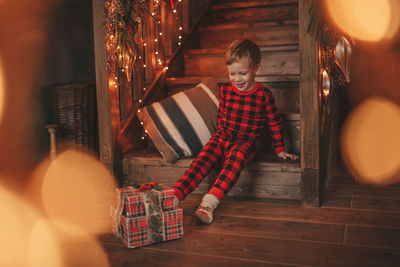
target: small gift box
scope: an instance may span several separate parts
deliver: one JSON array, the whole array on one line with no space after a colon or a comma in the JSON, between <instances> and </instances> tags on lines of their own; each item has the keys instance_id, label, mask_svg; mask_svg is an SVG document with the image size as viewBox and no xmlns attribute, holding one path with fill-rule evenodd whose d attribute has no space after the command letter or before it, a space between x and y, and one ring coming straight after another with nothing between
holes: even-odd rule
<instances>
[{"instance_id":1,"label":"small gift box","mask_svg":"<svg viewBox=\"0 0 400 267\"><path fill-rule=\"evenodd\" d=\"M132 217L141 216L145 215L145 204L143 198L143 194L140 192L147 192L145 191L137 191L131 187L126 188L118 189L124 193L124 209L122 214L128 217ZM164 211L173 210L173 205L174 189L162 189L159 193L159 197L161 201L162 208Z\"/></svg>"},{"instance_id":2,"label":"small gift box","mask_svg":"<svg viewBox=\"0 0 400 267\"><path fill-rule=\"evenodd\" d=\"M116 208L111 210L114 218L114 222L113 233L129 248L134 248L164 241L180 238L183 236L183 213L182 209L173 207L174 189L166 189L156 190L149 188L135 190L133 187L119 188L116 190L118 199Z\"/></svg>"},{"instance_id":3,"label":"small gift box","mask_svg":"<svg viewBox=\"0 0 400 267\"><path fill-rule=\"evenodd\" d=\"M129 248L134 248L164 241L176 239L183 237L183 214L182 209L175 209L163 213L163 217L164 237L163 237L162 233L157 233L153 234L153 238L148 236L148 226L146 216L131 218L124 216L121 217L121 227L122 237L121 241Z\"/></svg>"}]
</instances>

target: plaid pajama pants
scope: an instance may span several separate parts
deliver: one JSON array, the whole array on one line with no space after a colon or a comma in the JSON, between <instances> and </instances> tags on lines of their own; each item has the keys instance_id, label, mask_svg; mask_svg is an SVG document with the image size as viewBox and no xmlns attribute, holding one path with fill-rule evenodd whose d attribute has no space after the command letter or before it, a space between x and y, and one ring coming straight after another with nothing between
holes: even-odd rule
<instances>
[{"instance_id":1,"label":"plaid pajama pants","mask_svg":"<svg viewBox=\"0 0 400 267\"><path fill-rule=\"evenodd\" d=\"M209 192L221 200L236 183L242 170L255 156L255 145L251 142L242 141L225 134L222 130L218 130L209 141L191 164L190 167L178 181L174 186L174 189L177 197L182 200L199 185L206 176L216 167L220 167L221 169L215 182Z\"/></svg>"}]
</instances>

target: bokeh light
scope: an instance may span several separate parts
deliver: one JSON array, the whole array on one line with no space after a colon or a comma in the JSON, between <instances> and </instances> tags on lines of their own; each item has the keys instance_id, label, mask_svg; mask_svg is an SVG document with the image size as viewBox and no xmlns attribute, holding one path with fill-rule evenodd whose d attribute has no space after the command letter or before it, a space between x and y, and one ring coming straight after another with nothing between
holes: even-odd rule
<instances>
[{"instance_id":1,"label":"bokeh light","mask_svg":"<svg viewBox=\"0 0 400 267\"><path fill-rule=\"evenodd\" d=\"M62 266L61 255L59 251L60 247L55 236L51 226L45 220L41 218L39 214L35 209L20 198L1 187L0 188L0 212L2 215L0 222L0 266Z\"/></svg>"},{"instance_id":2,"label":"bokeh light","mask_svg":"<svg viewBox=\"0 0 400 267\"><path fill-rule=\"evenodd\" d=\"M0 212L2 215L0 222L0 266L13 266L36 267L49 266L53 267L66 266L94 266L105 267L110 266L106 252L95 236L76 225L43 217L40 212L21 198L0 186Z\"/></svg>"},{"instance_id":3,"label":"bokeh light","mask_svg":"<svg viewBox=\"0 0 400 267\"><path fill-rule=\"evenodd\" d=\"M97 237L87 232L78 226L74 224L69 223L62 221L52 220L53 223L55 223L57 229L61 229L63 230L58 232L58 237L61 242L61 246L63 255L63 260L64 266L87 266L106 267L110 266L110 265L106 251L97 239Z\"/></svg>"},{"instance_id":4,"label":"bokeh light","mask_svg":"<svg viewBox=\"0 0 400 267\"><path fill-rule=\"evenodd\" d=\"M79 226L82 230L91 234L107 233L111 231L111 219L109 215L110 206L114 205L116 182L111 172L99 161L94 157L87 153L74 149L69 149L61 154L49 164L41 183L41 191L43 207L47 214L52 220L61 221Z\"/></svg>"},{"instance_id":5,"label":"bokeh light","mask_svg":"<svg viewBox=\"0 0 400 267\"><path fill-rule=\"evenodd\" d=\"M23 266L26 262L26 257L23 256L27 254L27 248L23 245L29 232L29 228L30 224L32 212L28 209L24 203L14 195L6 191L4 188L0 187L0 214L2 214L0 222L0 266Z\"/></svg>"},{"instance_id":6,"label":"bokeh light","mask_svg":"<svg viewBox=\"0 0 400 267\"><path fill-rule=\"evenodd\" d=\"M347 118L342 129L341 144L342 156L346 165L352 174L362 183L370 183L380 185L385 185L400 182L400 159L399 155L400 147L400 106L384 97L373 96L366 99L353 110Z\"/></svg>"},{"instance_id":7,"label":"bokeh light","mask_svg":"<svg viewBox=\"0 0 400 267\"><path fill-rule=\"evenodd\" d=\"M327 0L326 2L328 10L332 19L341 30L355 38L366 41L377 41L390 38L395 34L399 26L399 0Z\"/></svg>"},{"instance_id":8,"label":"bokeh light","mask_svg":"<svg viewBox=\"0 0 400 267\"><path fill-rule=\"evenodd\" d=\"M43 219L39 219L35 224L31 233L30 238L28 245L28 258L29 266L51 266L55 267L60 266L64 266L62 259L62 254L59 243L56 237L55 232L48 222Z\"/></svg>"},{"instance_id":9,"label":"bokeh light","mask_svg":"<svg viewBox=\"0 0 400 267\"><path fill-rule=\"evenodd\" d=\"M2 62L0 57L0 123L1 125L3 114L4 105L4 101L5 95L4 97L5 88L3 75L2 68Z\"/></svg>"}]
</instances>

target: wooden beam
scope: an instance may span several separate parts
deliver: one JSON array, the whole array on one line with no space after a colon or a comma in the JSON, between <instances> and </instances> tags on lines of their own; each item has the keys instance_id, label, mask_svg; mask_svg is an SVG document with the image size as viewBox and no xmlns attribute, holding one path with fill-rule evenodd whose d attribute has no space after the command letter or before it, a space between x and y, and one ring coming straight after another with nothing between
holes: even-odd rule
<instances>
[{"instance_id":1,"label":"wooden beam","mask_svg":"<svg viewBox=\"0 0 400 267\"><path fill-rule=\"evenodd\" d=\"M304 205L319 206L321 198L320 191L320 176L319 163L320 129L320 102L319 79L319 74L318 39L315 35L316 33L308 30L312 15L310 11L312 6L313 0L303 0L299 2L299 38L300 60L300 100L301 122L301 157L302 179L302 202Z\"/></svg>"},{"instance_id":2,"label":"wooden beam","mask_svg":"<svg viewBox=\"0 0 400 267\"><path fill-rule=\"evenodd\" d=\"M114 172L118 178L121 176L121 163L118 143L117 138L120 126L119 99L118 92L118 88L109 88L109 79L111 78L107 70L107 59L105 35L104 29L105 9L103 0L92 0L93 22L95 59L96 81L97 105L98 117L99 139L100 160Z\"/></svg>"},{"instance_id":3,"label":"wooden beam","mask_svg":"<svg viewBox=\"0 0 400 267\"><path fill-rule=\"evenodd\" d=\"M170 16L171 12L168 12L167 2L162 2L161 5L161 20L162 30L163 34L161 38L163 46L164 52L164 57L168 57L172 55L173 52L171 40L171 35L174 33L170 31L172 23L170 21Z\"/></svg>"}]
</instances>

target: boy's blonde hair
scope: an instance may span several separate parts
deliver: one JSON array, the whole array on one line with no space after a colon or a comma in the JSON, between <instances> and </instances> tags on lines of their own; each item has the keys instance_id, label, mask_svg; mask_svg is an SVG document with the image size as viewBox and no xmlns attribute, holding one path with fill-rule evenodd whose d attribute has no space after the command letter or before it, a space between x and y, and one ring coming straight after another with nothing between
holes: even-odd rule
<instances>
[{"instance_id":1,"label":"boy's blonde hair","mask_svg":"<svg viewBox=\"0 0 400 267\"><path fill-rule=\"evenodd\" d=\"M239 39L234 41L233 41L229 47L227 53L226 52L225 62L227 65L231 65L233 63L237 62L242 59L247 59L249 62L250 67L255 68L257 68L260 63L261 59L261 52L259 47L257 44L250 40L244 39Z\"/></svg>"}]
</instances>

